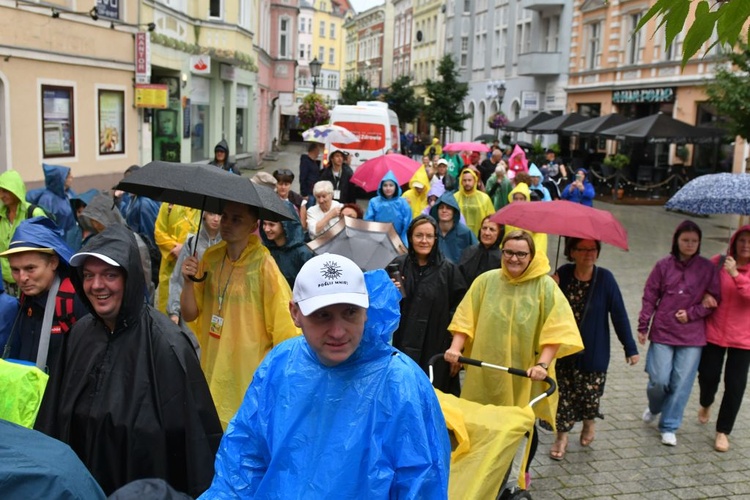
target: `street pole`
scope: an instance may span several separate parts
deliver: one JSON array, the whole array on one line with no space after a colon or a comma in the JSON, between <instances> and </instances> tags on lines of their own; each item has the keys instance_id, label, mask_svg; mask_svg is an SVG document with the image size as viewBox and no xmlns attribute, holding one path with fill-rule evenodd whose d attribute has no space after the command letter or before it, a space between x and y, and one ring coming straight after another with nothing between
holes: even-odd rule
<instances>
[{"instance_id":1,"label":"street pole","mask_svg":"<svg viewBox=\"0 0 750 500\"><path fill-rule=\"evenodd\" d=\"M496 88L497 93L498 105L498 113L502 112L502 105L506 91L506 88L504 82L501 82L497 89ZM495 138L498 139L499 137L499 128L495 128Z\"/></svg>"}]
</instances>

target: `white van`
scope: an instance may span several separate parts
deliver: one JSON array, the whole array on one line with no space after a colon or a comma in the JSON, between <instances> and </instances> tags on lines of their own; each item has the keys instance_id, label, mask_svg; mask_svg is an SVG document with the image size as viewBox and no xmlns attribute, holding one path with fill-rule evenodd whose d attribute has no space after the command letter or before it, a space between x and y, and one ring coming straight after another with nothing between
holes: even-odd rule
<instances>
[{"instance_id":1,"label":"white van","mask_svg":"<svg viewBox=\"0 0 750 500\"><path fill-rule=\"evenodd\" d=\"M348 144L332 144L332 151L338 149L350 153L349 161L350 166L354 169L368 159L383 155L390 150L400 151L400 132L398 118L395 112L389 109L387 103L376 101L360 101L355 105L338 105L333 108L330 119L331 123L346 128L360 138L359 142Z\"/></svg>"}]
</instances>

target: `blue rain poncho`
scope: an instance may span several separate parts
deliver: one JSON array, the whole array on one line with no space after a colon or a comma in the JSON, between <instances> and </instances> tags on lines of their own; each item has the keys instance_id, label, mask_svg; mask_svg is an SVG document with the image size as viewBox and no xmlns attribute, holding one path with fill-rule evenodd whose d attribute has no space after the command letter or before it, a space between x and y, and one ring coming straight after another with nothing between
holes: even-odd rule
<instances>
[{"instance_id":1,"label":"blue rain poncho","mask_svg":"<svg viewBox=\"0 0 750 500\"><path fill-rule=\"evenodd\" d=\"M288 340L273 348L256 372L243 403L222 440L215 464L216 474L211 487L200 499L247 498L307 498L370 499L403 498L447 499L450 447L446 424L433 389L424 373L410 358L390 346L388 342L399 321L399 293L382 269L365 274L370 300L367 321L360 346L348 360L334 367L323 366L302 336Z\"/></svg>"},{"instance_id":2,"label":"blue rain poncho","mask_svg":"<svg viewBox=\"0 0 750 500\"><path fill-rule=\"evenodd\" d=\"M72 189L65 189L65 183L71 169L65 166L59 166L43 164L43 168L45 179L45 188L36 189L28 192L26 196L26 201L38 205L54 216L54 220L65 235L74 228L76 222L69 199L77 195Z\"/></svg>"},{"instance_id":3,"label":"blue rain poncho","mask_svg":"<svg viewBox=\"0 0 750 500\"><path fill-rule=\"evenodd\" d=\"M396 232L400 237L404 245L408 246L407 230L412 219L412 212L409 203L401 197L402 192L395 175L389 170L381 181L377 191L378 196L370 199L364 220L379 222L388 222L392 223ZM392 182L396 187L396 191L391 198L386 198L382 192L383 184L386 180Z\"/></svg>"}]
</instances>

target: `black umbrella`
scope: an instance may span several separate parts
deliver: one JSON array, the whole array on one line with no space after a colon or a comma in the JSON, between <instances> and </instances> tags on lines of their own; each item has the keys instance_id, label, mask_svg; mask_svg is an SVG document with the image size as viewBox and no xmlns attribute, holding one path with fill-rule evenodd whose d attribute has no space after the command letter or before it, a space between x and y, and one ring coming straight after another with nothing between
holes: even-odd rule
<instances>
[{"instance_id":1,"label":"black umbrella","mask_svg":"<svg viewBox=\"0 0 750 500\"><path fill-rule=\"evenodd\" d=\"M526 130L531 133L550 134L556 134L562 132L565 127L579 123L587 120L588 118L578 113L570 113L551 118L551 119L528 126Z\"/></svg>"},{"instance_id":2,"label":"black umbrella","mask_svg":"<svg viewBox=\"0 0 750 500\"><path fill-rule=\"evenodd\" d=\"M697 127L673 118L662 113L634 120L624 124L602 130L597 134L605 137L623 141L640 142L647 142L653 144L662 144L709 143L725 134L723 130L704 127Z\"/></svg>"},{"instance_id":3,"label":"black umbrella","mask_svg":"<svg viewBox=\"0 0 750 500\"><path fill-rule=\"evenodd\" d=\"M212 165L174 163L158 161L153 161L122 180L115 188L133 194L147 197L158 201L185 206L215 213L221 213L226 202L236 202L252 206L259 210L259 217L264 220L277 221L295 219L286 203L270 188L252 183L249 179L234 174ZM202 215L199 222L198 233L202 220ZM206 279L204 275L200 280Z\"/></svg>"},{"instance_id":4,"label":"black umbrella","mask_svg":"<svg viewBox=\"0 0 750 500\"><path fill-rule=\"evenodd\" d=\"M553 118L553 115L545 112L542 112L534 114L512 121L506 124L503 128L504 130L513 131L525 131L530 126Z\"/></svg>"},{"instance_id":5,"label":"black umbrella","mask_svg":"<svg viewBox=\"0 0 750 500\"><path fill-rule=\"evenodd\" d=\"M569 133L582 136L594 135L605 129L621 125L630 121L630 119L616 113L612 113L612 114L601 116L564 127L563 132Z\"/></svg>"},{"instance_id":6,"label":"black umbrella","mask_svg":"<svg viewBox=\"0 0 750 500\"><path fill-rule=\"evenodd\" d=\"M474 141L487 142L493 142L498 139L497 138L497 137L491 134L481 134L473 139Z\"/></svg>"}]
</instances>

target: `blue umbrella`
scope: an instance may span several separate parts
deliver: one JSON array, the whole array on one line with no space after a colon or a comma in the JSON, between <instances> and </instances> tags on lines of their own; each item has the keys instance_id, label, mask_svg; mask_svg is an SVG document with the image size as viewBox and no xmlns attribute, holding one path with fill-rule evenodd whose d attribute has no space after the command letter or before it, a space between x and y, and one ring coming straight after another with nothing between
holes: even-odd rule
<instances>
[{"instance_id":1,"label":"blue umbrella","mask_svg":"<svg viewBox=\"0 0 750 500\"><path fill-rule=\"evenodd\" d=\"M672 210L678 210L694 214L727 214L750 215L750 174L744 174L719 173L704 175L693 179L684 186L666 203L665 208Z\"/></svg>"}]
</instances>

